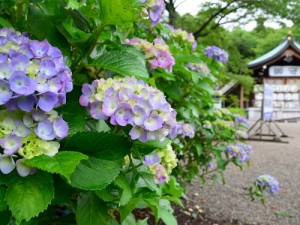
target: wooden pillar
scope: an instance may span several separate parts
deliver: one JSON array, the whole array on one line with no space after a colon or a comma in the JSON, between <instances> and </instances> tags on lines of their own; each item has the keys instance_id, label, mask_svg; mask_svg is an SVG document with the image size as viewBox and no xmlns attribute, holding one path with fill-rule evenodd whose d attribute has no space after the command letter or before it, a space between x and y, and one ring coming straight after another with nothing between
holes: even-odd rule
<instances>
[{"instance_id":1,"label":"wooden pillar","mask_svg":"<svg viewBox=\"0 0 300 225\"><path fill-rule=\"evenodd\" d=\"M244 88L241 84L240 87L240 108L242 108L243 110L244 106Z\"/></svg>"}]
</instances>

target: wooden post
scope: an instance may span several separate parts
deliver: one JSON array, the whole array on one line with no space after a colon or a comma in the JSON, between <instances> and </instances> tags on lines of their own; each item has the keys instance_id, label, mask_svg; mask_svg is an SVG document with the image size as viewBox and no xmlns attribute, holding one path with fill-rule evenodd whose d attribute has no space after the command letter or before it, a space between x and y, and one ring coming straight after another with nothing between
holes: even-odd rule
<instances>
[{"instance_id":1,"label":"wooden post","mask_svg":"<svg viewBox=\"0 0 300 225\"><path fill-rule=\"evenodd\" d=\"M241 84L240 89L240 108L242 108L243 110L244 106L244 88Z\"/></svg>"}]
</instances>

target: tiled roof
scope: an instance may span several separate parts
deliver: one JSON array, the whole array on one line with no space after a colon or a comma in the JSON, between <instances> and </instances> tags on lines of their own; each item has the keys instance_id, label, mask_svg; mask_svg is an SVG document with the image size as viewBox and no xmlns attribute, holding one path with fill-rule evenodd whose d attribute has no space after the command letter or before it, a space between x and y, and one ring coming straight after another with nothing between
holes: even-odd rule
<instances>
[{"instance_id":1,"label":"tiled roof","mask_svg":"<svg viewBox=\"0 0 300 225\"><path fill-rule=\"evenodd\" d=\"M275 48L263 55L252 61L247 64L249 68L252 68L259 65L266 63L274 58L275 58L280 55L290 46L292 46L296 51L300 53L300 44L295 41L291 36L289 36Z\"/></svg>"}]
</instances>

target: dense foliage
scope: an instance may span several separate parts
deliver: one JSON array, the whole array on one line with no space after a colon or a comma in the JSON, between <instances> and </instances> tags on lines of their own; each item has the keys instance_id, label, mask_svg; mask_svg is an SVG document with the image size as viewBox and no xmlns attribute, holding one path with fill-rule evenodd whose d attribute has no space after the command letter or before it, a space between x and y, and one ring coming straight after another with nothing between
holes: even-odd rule
<instances>
[{"instance_id":1,"label":"dense foliage","mask_svg":"<svg viewBox=\"0 0 300 225\"><path fill-rule=\"evenodd\" d=\"M244 163L249 161L251 147L244 142L248 125L246 119L227 110L215 108L214 93L228 56L227 52L215 46L198 45L192 34L165 24L159 23L164 7L163 1L111 0L78 1L72 0L33 0L29 1L0 1L0 25L6 28L0 29L0 111L0 150L0 212L1 224L77 224L81 225L110 224L147 224L147 219L137 222L132 214L133 209L149 207L157 220L161 219L168 225L177 224L171 203L182 205L180 198L186 185L196 176L205 179L224 180L223 172L230 163L242 168ZM255 189L251 194L256 195Z\"/></svg>"}]
</instances>

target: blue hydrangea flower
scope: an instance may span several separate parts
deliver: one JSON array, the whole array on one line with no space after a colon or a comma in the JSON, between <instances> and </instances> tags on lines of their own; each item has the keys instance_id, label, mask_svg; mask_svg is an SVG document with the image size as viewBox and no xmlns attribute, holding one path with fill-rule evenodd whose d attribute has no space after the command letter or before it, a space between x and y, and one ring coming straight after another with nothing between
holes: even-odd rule
<instances>
[{"instance_id":1,"label":"blue hydrangea flower","mask_svg":"<svg viewBox=\"0 0 300 225\"><path fill-rule=\"evenodd\" d=\"M244 126L248 128L250 125L250 123L248 119L244 116L238 115L234 115L235 117L235 123L236 125L240 125Z\"/></svg>"},{"instance_id":2,"label":"blue hydrangea flower","mask_svg":"<svg viewBox=\"0 0 300 225\"><path fill-rule=\"evenodd\" d=\"M209 46L207 47L206 48L204 54L209 57L215 60L220 62L225 63L228 61L228 53L224 50L216 46Z\"/></svg>"},{"instance_id":3,"label":"blue hydrangea flower","mask_svg":"<svg viewBox=\"0 0 300 225\"><path fill-rule=\"evenodd\" d=\"M73 87L71 76L71 71L69 67L65 65L65 60L60 50L50 45L47 40L39 41L29 39L26 34L22 34L11 29L3 28L0 31L0 105L5 105L7 109L14 110L19 109L28 112L32 111L36 107L48 112L57 107L65 103L66 93L71 91Z\"/></svg>"},{"instance_id":4,"label":"blue hydrangea flower","mask_svg":"<svg viewBox=\"0 0 300 225\"><path fill-rule=\"evenodd\" d=\"M252 147L248 144L242 143L235 143L237 144L232 144L227 146L226 149L227 153L231 156L237 159L242 162L245 162L249 160L249 156L252 151Z\"/></svg>"},{"instance_id":5,"label":"blue hydrangea flower","mask_svg":"<svg viewBox=\"0 0 300 225\"><path fill-rule=\"evenodd\" d=\"M258 186L259 184L262 188L266 189L266 191L272 194L276 193L279 189L280 187L279 183L275 178L270 175L262 175L258 177L257 180Z\"/></svg>"}]
</instances>

